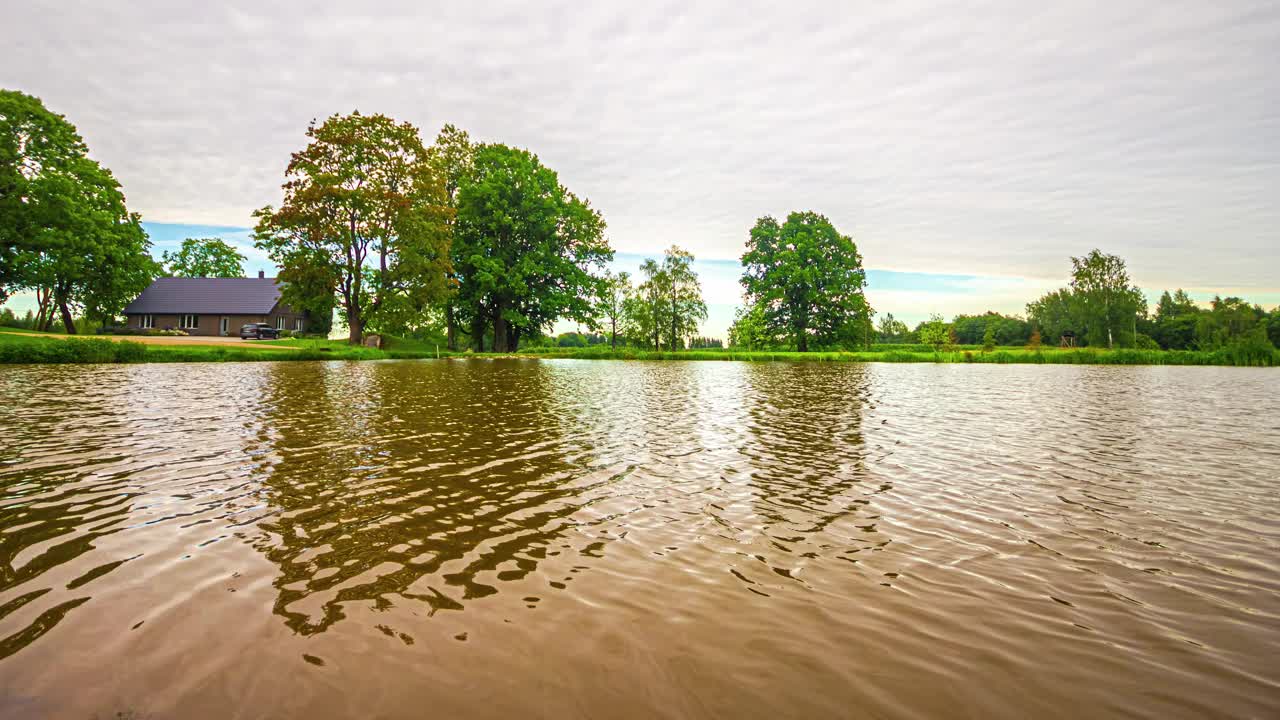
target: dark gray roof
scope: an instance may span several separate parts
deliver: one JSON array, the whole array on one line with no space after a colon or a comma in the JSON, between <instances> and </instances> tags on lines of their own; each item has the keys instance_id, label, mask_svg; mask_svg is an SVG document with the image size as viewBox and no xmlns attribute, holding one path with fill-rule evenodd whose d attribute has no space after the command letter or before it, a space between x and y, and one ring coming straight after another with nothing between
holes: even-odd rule
<instances>
[{"instance_id":1,"label":"dark gray roof","mask_svg":"<svg viewBox=\"0 0 1280 720\"><path fill-rule=\"evenodd\" d=\"M279 300L280 291L275 278L158 278L139 297L126 306L124 314L268 314Z\"/></svg>"}]
</instances>

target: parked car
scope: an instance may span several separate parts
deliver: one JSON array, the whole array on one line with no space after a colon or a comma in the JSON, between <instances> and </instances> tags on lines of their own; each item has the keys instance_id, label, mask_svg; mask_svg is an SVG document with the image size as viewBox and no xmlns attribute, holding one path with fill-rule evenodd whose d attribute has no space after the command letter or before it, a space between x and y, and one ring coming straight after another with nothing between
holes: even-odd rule
<instances>
[{"instance_id":1,"label":"parked car","mask_svg":"<svg viewBox=\"0 0 1280 720\"><path fill-rule=\"evenodd\" d=\"M256 323L252 324L246 324L241 327L240 332L241 339L275 339L279 338L279 331L268 324L264 323Z\"/></svg>"}]
</instances>

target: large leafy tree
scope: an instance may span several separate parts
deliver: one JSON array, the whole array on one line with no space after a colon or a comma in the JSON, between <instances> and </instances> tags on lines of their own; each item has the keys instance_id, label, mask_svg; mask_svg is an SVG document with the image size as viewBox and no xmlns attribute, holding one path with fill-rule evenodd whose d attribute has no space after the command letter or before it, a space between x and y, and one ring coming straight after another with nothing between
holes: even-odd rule
<instances>
[{"instance_id":1,"label":"large leafy tree","mask_svg":"<svg viewBox=\"0 0 1280 720\"><path fill-rule=\"evenodd\" d=\"M186 238L177 252L164 251L162 261L169 275L175 277L242 278L245 274L243 264L247 258L234 247L219 238Z\"/></svg>"},{"instance_id":2,"label":"large leafy tree","mask_svg":"<svg viewBox=\"0 0 1280 720\"><path fill-rule=\"evenodd\" d=\"M798 351L807 351L811 342L826 344L864 340L870 329L871 310L864 295L865 279L861 256L851 238L839 233L827 218L814 212L792 212L782 224L768 216L760 218L751 231L747 250L742 257L744 274L741 280L749 302L762 308L771 331L790 337Z\"/></svg>"},{"instance_id":3,"label":"large leafy tree","mask_svg":"<svg viewBox=\"0 0 1280 720\"><path fill-rule=\"evenodd\" d=\"M1070 286L1047 294L1027 306L1028 317L1046 336L1056 339L1069 331L1090 346L1131 347L1136 343L1138 322L1147 312L1146 299L1140 289L1132 285L1123 260L1095 249L1085 256L1071 258L1073 269Z\"/></svg>"},{"instance_id":4,"label":"large leafy tree","mask_svg":"<svg viewBox=\"0 0 1280 720\"><path fill-rule=\"evenodd\" d=\"M403 327L447 295L451 271L449 255L451 213L442 176L428 157L416 127L381 115L335 115L318 126L313 122L308 129L309 145L293 155L286 171L285 198L279 210L268 206L257 212L256 242L281 269L279 276L286 286L283 295L291 304L311 310L336 297L353 344L361 342L365 329L385 331Z\"/></svg>"},{"instance_id":5,"label":"large leafy tree","mask_svg":"<svg viewBox=\"0 0 1280 720\"><path fill-rule=\"evenodd\" d=\"M1141 291L1131 283L1123 260L1117 256L1103 253L1096 249L1081 258L1071 257L1073 268L1071 288L1079 304L1087 341L1091 345L1106 344L1109 349L1118 343L1131 347L1136 339L1136 318L1146 312L1146 300Z\"/></svg>"},{"instance_id":6,"label":"large leafy tree","mask_svg":"<svg viewBox=\"0 0 1280 720\"><path fill-rule=\"evenodd\" d=\"M591 325L595 316L595 303L601 294L603 280L597 273L614 254L603 235L605 224L599 213L564 187L554 171L544 166L533 153L499 144L477 146L470 176L459 186L453 255L459 284L458 301L470 319L472 340L479 350L485 330L492 328L492 349L497 353L517 350L521 336L540 332L561 317Z\"/></svg>"},{"instance_id":7,"label":"large leafy tree","mask_svg":"<svg viewBox=\"0 0 1280 720\"><path fill-rule=\"evenodd\" d=\"M54 312L60 314L67 333L77 333L74 318L77 312L104 321L118 314L127 302L143 290L160 269L149 253L150 244L137 216L127 210L121 187L110 172L88 157L86 145L67 119L50 111L36 98L17 91L0 90L0 298L15 290L33 290L39 304L39 326L47 328Z\"/></svg>"}]
</instances>

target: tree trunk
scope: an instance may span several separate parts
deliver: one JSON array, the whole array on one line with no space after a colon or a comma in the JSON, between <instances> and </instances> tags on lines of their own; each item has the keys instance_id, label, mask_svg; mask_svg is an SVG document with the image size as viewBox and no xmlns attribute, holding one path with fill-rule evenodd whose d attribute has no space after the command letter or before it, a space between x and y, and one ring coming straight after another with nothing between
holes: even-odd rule
<instances>
[{"instance_id":1,"label":"tree trunk","mask_svg":"<svg viewBox=\"0 0 1280 720\"><path fill-rule=\"evenodd\" d=\"M447 335L447 348L451 351L457 351L456 323L454 315L454 310L451 302L445 304L445 311Z\"/></svg>"},{"instance_id":2,"label":"tree trunk","mask_svg":"<svg viewBox=\"0 0 1280 720\"><path fill-rule=\"evenodd\" d=\"M611 350L616 350L616 318L611 318L611 337L610 341L611 345Z\"/></svg>"},{"instance_id":3,"label":"tree trunk","mask_svg":"<svg viewBox=\"0 0 1280 720\"><path fill-rule=\"evenodd\" d=\"M358 314L353 311L348 311L349 339L349 344L354 345L361 345L363 337L363 328Z\"/></svg>"},{"instance_id":4,"label":"tree trunk","mask_svg":"<svg viewBox=\"0 0 1280 720\"><path fill-rule=\"evenodd\" d=\"M51 303L52 295L52 289L38 288L36 290L38 307L35 319L35 329L39 331L48 331L52 321L52 307Z\"/></svg>"},{"instance_id":5,"label":"tree trunk","mask_svg":"<svg viewBox=\"0 0 1280 720\"><path fill-rule=\"evenodd\" d=\"M60 294L57 300L57 304L64 323L66 333L70 335L76 335L76 330L73 319L66 300L65 296Z\"/></svg>"},{"instance_id":6,"label":"tree trunk","mask_svg":"<svg viewBox=\"0 0 1280 720\"><path fill-rule=\"evenodd\" d=\"M477 312L472 319L471 338L474 352L484 352L484 338L486 326L483 313Z\"/></svg>"},{"instance_id":7,"label":"tree trunk","mask_svg":"<svg viewBox=\"0 0 1280 720\"><path fill-rule=\"evenodd\" d=\"M493 324L494 328L493 333L493 348L494 352L501 353L509 352L508 341L508 322L503 316L503 305L502 301L498 301L495 305Z\"/></svg>"},{"instance_id":8,"label":"tree trunk","mask_svg":"<svg viewBox=\"0 0 1280 720\"><path fill-rule=\"evenodd\" d=\"M521 328L517 325L509 325L509 352L513 353L518 351L519 344L521 333Z\"/></svg>"},{"instance_id":9,"label":"tree trunk","mask_svg":"<svg viewBox=\"0 0 1280 720\"><path fill-rule=\"evenodd\" d=\"M797 350L802 353L808 351L807 338L807 333L802 332L798 334L797 341Z\"/></svg>"}]
</instances>

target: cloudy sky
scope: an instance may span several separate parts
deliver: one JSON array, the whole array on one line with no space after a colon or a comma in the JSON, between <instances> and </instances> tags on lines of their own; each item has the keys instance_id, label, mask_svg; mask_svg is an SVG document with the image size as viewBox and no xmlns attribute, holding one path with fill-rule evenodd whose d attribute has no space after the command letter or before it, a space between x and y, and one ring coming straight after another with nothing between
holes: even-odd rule
<instances>
[{"instance_id":1,"label":"cloudy sky","mask_svg":"<svg viewBox=\"0 0 1280 720\"><path fill-rule=\"evenodd\" d=\"M479 138L527 147L604 213L622 267L677 243L698 255L713 313L706 331L722 335L738 296L736 261L754 219L804 208L822 212L857 242L871 273L871 300L878 310L916 321L931 312L1018 311L1038 293L1064 283L1070 257L1097 247L1124 257L1140 286L1238 294L1269 306L1280 301L1280 5L1273 1L974 2L730 2L346 3L9 3L0 55L0 86L33 93L77 125L96 157L115 172L161 248L191 234L216 234L244 243L252 209L279 201L283 168L311 119L356 109L409 120L430 137L447 121Z\"/></svg>"}]
</instances>

